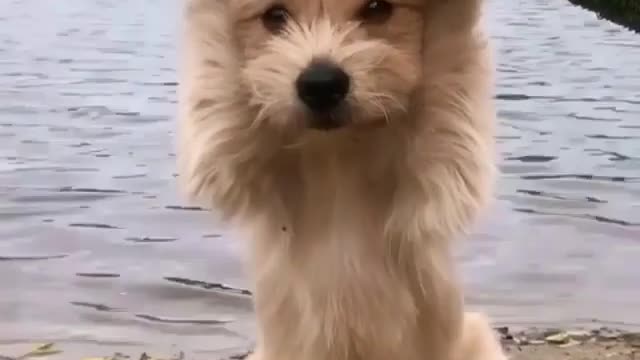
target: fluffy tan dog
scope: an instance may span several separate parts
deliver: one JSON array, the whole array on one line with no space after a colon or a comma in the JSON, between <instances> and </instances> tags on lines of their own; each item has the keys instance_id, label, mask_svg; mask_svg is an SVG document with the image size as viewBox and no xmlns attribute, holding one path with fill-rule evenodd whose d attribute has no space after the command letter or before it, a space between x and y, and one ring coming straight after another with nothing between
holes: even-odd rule
<instances>
[{"instance_id":1,"label":"fluffy tan dog","mask_svg":"<svg viewBox=\"0 0 640 360\"><path fill-rule=\"evenodd\" d=\"M180 99L180 136L179 163L183 185L191 196L217 208L223 217L247 232L253 242L250 262L255 283L255 305L259 328L254 360L502 360L502 352L483 314L465 313L452 255L452 241L463 233L490 198L493 173L493 86L489 47L479 25L481 0L187 0Z\"/></svg>"}]
</instances>

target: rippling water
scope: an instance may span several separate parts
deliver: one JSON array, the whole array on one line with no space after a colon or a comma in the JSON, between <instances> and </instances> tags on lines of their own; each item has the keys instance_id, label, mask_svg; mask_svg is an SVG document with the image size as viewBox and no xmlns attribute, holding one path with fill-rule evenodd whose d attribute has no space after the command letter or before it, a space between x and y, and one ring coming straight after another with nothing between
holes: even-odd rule
<instances>
[{"instance_id":1,"label":"rippling water","mask_svg":"<svg viewBox=\"0 0 640 360\"><path fill-rule=\"evenodd\" d=\"M176 347L207 352L242 346L250 340L252 321L250 299L240 289L247 287L240 265L240 247L209 214L181 203L176 191L173 146L176 80L176 33L180 0L65 0L65 5L41 0L4 0L0 8L0 172L0 344L36 340L52 340L83 345ZM531 325L582 324L595 321L640 328L640 101L640 37L559 0L492 0L487 19L496 45L499 67L499 143L502 156L498 204L460 256L469 288L468 301L489 311L499 323Z\"/></svg>"}]
</instances>

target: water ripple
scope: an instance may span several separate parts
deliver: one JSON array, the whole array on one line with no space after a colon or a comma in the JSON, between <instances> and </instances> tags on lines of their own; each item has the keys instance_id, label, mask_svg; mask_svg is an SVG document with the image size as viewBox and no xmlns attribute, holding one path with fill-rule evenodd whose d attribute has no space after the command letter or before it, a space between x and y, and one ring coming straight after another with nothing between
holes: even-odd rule
<instances>
[{"instance_id":1,"label":"water ripple","mask_svg":"<svg viewBox=\"0 0 640 360\"><path fill-rule=\"evenodd\" d=\"M67 257L69 255L65 254L60 254L58 255L54 255L32 256L1 256L0 254L0 262L25 261L36 261L49 260L62 259Z\"/></svg>"}]
</instances>

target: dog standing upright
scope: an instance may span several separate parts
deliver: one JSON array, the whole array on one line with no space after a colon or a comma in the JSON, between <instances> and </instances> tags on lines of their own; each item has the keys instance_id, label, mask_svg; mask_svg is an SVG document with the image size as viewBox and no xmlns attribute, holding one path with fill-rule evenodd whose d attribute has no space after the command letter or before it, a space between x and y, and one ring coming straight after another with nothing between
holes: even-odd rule
<instances>
[{"instance_id":1,"label":"dog standing upright","mask_svg":"<svg viewBox=\"0 0 640 360\"><path fill-rule=\"evenodd\" d=\"M187 0L180 90L179 168L182 185L192 197L218 209L223 217L245 231L251 241L250 264L254 282L258 333L253 360L499 360L505 357L484 315L465 312L451 248L491 198L494 172L493 135L493 72L488 44L479 22L482 0Z\"/></svg>"}]
</instances>

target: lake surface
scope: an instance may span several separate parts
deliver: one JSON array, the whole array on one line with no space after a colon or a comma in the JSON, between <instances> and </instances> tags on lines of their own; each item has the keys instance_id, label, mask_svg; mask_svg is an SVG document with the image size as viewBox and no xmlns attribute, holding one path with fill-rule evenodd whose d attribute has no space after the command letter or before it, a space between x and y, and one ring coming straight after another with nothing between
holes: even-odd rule
<instances>
[{"instance_id":1,"label":"lake surface","mask_svg":"<svg viewBox=\"0 0 640 360\"><path fill-rule=\"evenodd\" d=\"M176 90L176 40L180 0L65 0L63 4L39 0L4 0L0 5L0 302L0 344L17 344L34 340L61 342L78 349L91 347L183 349L210 354L245 346L251 339L253 325L250 299L239 290L248 287L241 268L241 246L210 214L185 207L176 190L173 138ZM502 177L498 187L499 202L460 253L470 304L488 311L498 323L527 326L608 324L616 327L640 327L640 37L561 0L494 0L489 3L487 21L495 42L499 72L498 106Z\"/></svg>"}]
</instances>

